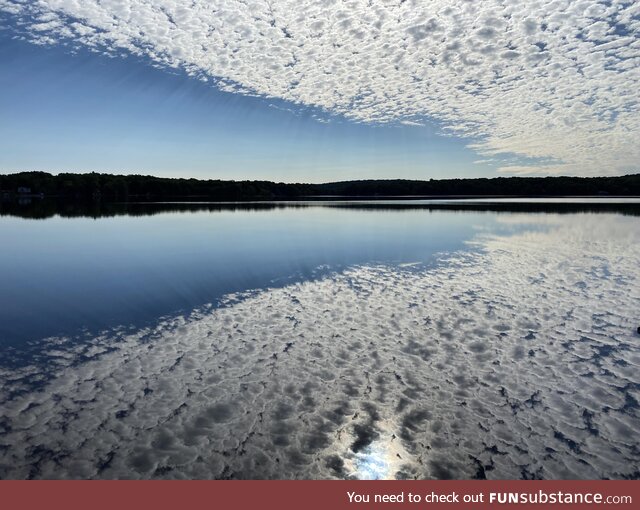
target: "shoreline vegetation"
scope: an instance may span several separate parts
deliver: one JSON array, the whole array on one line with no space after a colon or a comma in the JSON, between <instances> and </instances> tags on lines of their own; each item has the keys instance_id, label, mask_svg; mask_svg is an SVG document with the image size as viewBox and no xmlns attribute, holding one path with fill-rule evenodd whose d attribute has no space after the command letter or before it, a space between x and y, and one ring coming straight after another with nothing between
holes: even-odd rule
<instances>
[{"instance_id":1,"label":"shoreline vegetation","mask_svg":"<svg viewBox=\"0 0 640 510\"><path fill-rule=\"evenodd\" d=\"M640 216L640 203L609 203L604 200L597 203L563 202L548 203L542 202L502 202L498 201L472 202L461 200L445 200L441 202L419 203L409 201L389 203L382 201L350 201L346 202L330 201L294 201L280 202L276 201L214 202L142 202L122 202L82 201L51 199L24 199L0 202L0 216L12 216L27 219L45 219L54 217L71 218L83 217L96 219L123 216L141 217L166 213L229 212L256 212L292 208L324 207L350 209L364 211L406 211L419 209L430 212L445 211L487 213L539 213L543 214L612 213L628 216Z\"/></svg>"},{"instance_id":2,"label":"shoreline vegetation","mask_svg":"<svg viewBox=\"0 0 640 510\"><path fill-rule=\"evenodd\" d=\"M498 177L494 178L407 180L403 179L383 180L357 180L317 184L262 181L201 180L193 178L168 178L140 175L119 175L96 173L62 173L55 175L45 172L22 172L0 175L0 196L4 202L29 198L51 198L67 201L89 202L171 201L261 201L343 199L457 198L568 197L640 197L640 174L610 177Z\"/></svg>"}]
</instances>

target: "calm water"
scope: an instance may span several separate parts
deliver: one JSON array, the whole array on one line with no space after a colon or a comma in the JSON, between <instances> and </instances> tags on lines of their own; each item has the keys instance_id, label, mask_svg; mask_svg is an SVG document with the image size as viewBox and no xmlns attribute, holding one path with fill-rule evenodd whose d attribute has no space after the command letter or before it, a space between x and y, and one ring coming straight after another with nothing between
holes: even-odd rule
<instances>
[{"instance_id":1,"label":"calm water","mask_svg":"<svg viewBox=\"0 0 640 510\"><path fill-rule=\"evenodd\" d=\"M58 334L76 334L83 327L97 332L102 328L131 323L140 325L159 317L215 301L227 293L284 284L290 280L308 279L319 273L365 263L407 263L432 261L434 254L462 249L478 230L503 228L494 215L481 212L453 213L449 211L408 208L406 203L391 202L384 205L373 203L321 205L267 207L220 206L216 211L186 209L178 212L164 212L162 205L145 207L141 216L122 215L111 217L53 217L35 220L6 215L0 219L0 238L4 241L0 256L0 336L3 344L14 344Z\"/></svg>"},{"instance_id":2,"label":"calm water","mask_svg":"<svg viewBox=\"0 0 640 510\"><path fill-rule=\"evenodd\" d=\"M423 201L289 204L135 204L86 208L38 205L5 206L0 217L0 478L404 478L640 478L639 428L640 371L640 210L638 201L581 200L577 201L484 201L448 203Z\"/></svg>"}]
</instances>

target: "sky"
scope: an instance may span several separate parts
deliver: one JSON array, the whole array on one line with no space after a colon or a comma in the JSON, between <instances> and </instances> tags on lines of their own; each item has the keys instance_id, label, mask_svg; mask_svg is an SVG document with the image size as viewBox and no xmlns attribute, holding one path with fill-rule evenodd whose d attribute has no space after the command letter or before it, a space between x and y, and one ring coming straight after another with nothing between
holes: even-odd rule
<instances>
[{"instance_id":1,"label":"sky","mask_svg":"<svg viewBox=\"0 0 640 510\"><path fill-rule=\"evenodd\" d=\"M640 171L640 86L640 2L629 0L517 0L351 0L190 0L0 0L0 173L26 170L131 173L186 177L314 182L371 178L408 178L415 179L525 175L621 175Z\"/></svg>"}]
</instances>

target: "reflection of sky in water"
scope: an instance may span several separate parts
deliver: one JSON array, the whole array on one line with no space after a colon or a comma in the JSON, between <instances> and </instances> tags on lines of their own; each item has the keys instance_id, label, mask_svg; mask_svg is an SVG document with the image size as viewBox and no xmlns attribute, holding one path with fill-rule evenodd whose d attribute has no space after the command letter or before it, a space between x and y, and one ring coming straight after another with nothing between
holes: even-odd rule
<instances>
[{"instance_id":1,"label":"reflection of sky in water","mask_svg":"<svg viewBox=\"0 0 640 510\"><path fill-rule=\"evenodd\" d=\"M41 343L39 354L19 367L0 369L0 477L206 478L639 478L640 460L635 439L640 431L640 349L636 332L640 302L640 226L638 218L610 214L466 216L454 215L462 230L471 217L476 228L466 237L472 249L448 253L434 266L412 266L365 261L344 270L309 281L294 282L247 294L227 295L221 308L201 307L186 315L169 316L142 330L112 329L78 343L61 336ZM380 217L364 215L365 230L387 232L392 239L421 238L419 216L408 215L400 238ZM342 228L338 216L329 222L333 230L357 231L352 224ZM437 229L455 230L444 212ZM413 252L410 256L393 258L394 262L412 262ZM384 253L383 242L375 239L376 253Z\"/></svg>"},{"instance_id":2,"label":"reflection of sky in water","mask_svg":"<svg viewBox=\"0 0 640 510\"><path fill-rule=\"evenodd\" d=\"M83 327L95 330L120 324L150 322L160 316L212 302L227 293L280 285L289 281L317 277L321 267L332 270L364 263L429 262L435 253L460 249L477 229L496 229L495 215L476 213L335 209L324 207L311 208L184 214L162 214L150 217L89 218L28 220L4 217L0 219L0 235L3 243L0 258L0 342L11 343L64 333L72 333Z\"/></svg>"}]
</instances>

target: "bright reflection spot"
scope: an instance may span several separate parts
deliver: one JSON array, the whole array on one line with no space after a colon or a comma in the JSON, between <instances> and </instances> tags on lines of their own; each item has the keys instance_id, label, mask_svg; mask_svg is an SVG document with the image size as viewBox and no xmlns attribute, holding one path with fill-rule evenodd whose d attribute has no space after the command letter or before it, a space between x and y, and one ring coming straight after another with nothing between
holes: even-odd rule
<instances>
[{"instance_id":1,"label":"bright reflection spot","mask_svg":"<svg viewBox=\"0 0 640 510\"><path fill-rule=\"evenodd\" d=\"M370 445L356 454L356 475L358 479L367 480L373 480L386 479L389 477L390 467L388 460L389 455L386 448L378 442Z\"/></svg>"}]
</instances>

